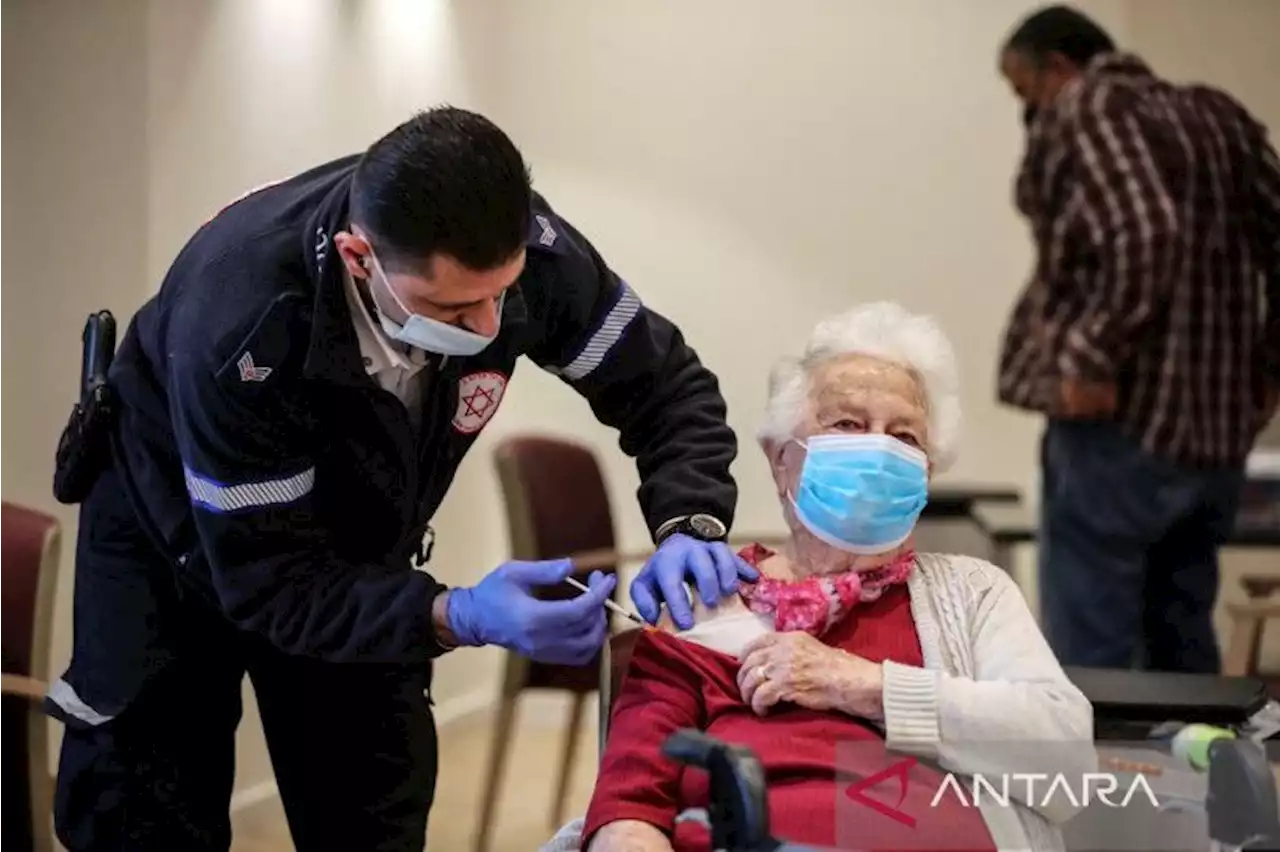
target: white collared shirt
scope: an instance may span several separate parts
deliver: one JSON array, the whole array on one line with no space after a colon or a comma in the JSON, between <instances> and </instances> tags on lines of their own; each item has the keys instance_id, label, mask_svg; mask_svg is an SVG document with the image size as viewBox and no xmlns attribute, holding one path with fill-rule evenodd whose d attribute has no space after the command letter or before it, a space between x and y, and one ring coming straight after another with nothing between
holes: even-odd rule
<instances>
[{"instance_id":1,"label":"white collared shirt","mask_svg":"<svg viewBox=\"0 0 1280 852\"><path fill-rule=\"evenodd\" d=\"M344 290L355 329L364 366L367 372L381 387L397 396L405 406L412 418L416 418L420 411L426 376L422 373L428 362L428 355L421 350L389 339L383 331L379 323L370 313L353 277L347 272L344 276Z\"/></svg>"}]
</instances>

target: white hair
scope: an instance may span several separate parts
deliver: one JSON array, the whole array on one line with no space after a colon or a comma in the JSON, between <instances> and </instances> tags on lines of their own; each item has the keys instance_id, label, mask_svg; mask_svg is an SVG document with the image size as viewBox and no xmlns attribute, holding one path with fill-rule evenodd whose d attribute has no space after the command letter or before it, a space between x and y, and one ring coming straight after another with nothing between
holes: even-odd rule
<instances>
[{"instance_id":1,"label":"white hair","mask_svg":"<svg viewBox=\"0 0 1280 852\"><path fill-rule=\"evenodd\" d=\"M929 316L911 314L895 303L881 302L866 304L820 322L813 331L801 358L785 358L776 363L770 375L768 403L758 437L762 442L791 440L801 423L808 400L810 373L819 365L845 355L867 355L910 368L922 385L928 419L928 454L938 472L946 469L955 459L961 417L955 354L950 342L937 323Z\"/></svg>"}]
</instances>

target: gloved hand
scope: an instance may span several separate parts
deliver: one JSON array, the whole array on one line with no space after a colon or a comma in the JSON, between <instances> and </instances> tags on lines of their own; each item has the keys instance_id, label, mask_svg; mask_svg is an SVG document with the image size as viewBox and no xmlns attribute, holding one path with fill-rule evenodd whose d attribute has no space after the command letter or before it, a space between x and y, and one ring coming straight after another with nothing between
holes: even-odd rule
<instances>
[{"instance_id":1,"label":"gloved hand","mask_svg":"<svg viewBox=\"0 0 1280 852\"><path fill-rule=\"evenodd\" d=\"M555 664L580 665L587 664L602 647L607 631L607 621L604 603L616 586L616 577L594 572L589 579L589 591L569 600L545 601L536 599L530 592L534 586L559 584L572 572L572 561L565 560L535 562L511 561L500 566L471 588L452 589L448 592L447 611L449 626L461 645L498 645L540 662Z\"/></svg>"},{"instance_id":2,"label":"gloved hand","mask_svg":"<svg viewBox=\"0 0 1280 852\"><path fill-rule=\"evenodd\" d=\"M667 538L645 565L631 585L630 593L638 613L651 624L656 623L660 613L660 601L665 600L669 613L678 627L688 629L693 626L693 617L685 587L686 577L691 575L695 582L699 595L706 606L714 608L722 598L737 593L739 578L752 582L759 579L758 571L744 561L724 542L705 542L683 534L676 534Z\"/></svg>"}]
</instances>

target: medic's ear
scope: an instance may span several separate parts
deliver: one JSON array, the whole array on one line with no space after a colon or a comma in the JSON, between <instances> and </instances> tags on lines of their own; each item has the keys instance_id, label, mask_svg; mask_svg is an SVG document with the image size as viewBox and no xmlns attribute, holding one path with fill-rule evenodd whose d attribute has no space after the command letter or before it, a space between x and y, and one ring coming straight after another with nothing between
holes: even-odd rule
<instances>
[{"instance_id":1,"label":"medic's ear","mask_svg":"<svg viewBox=\"0 0 1280 852\"><path fill-rule=\"evenodd\" d=\"M371 247L368 241L361 236L342 230L334 235L333 241L348 272L356 279L364 279L369 277L371 273L370 255Z\"/></svg>"}]
</instances>

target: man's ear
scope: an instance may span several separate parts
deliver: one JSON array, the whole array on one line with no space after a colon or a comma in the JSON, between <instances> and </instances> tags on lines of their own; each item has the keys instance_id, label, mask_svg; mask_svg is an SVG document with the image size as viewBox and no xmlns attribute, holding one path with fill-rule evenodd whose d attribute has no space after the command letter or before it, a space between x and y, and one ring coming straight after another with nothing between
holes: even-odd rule
<instances>
[{"instance_id":1,"label":"man's ear","mask_svg":"<svg viewBox=\"0 0 1280 852\"><path fill-rule=\"evenodd\" d=\"M1055 90L1067 81L1080 74L1083 69L1076 62L1059 52L1051 51L1045 56L1042 68L1042 72L1056 81Z\"/></svg>"},{"instance_id":2,"label":"man's ear","mask_svg":"<svg viewBox=\"0 0 1280 852\"><path fill-rule=\"evenodd\" d=\"M1063 53L1059 51L1050 51L1044 54L1043 66L1057 72L1061 73L1065 72L1069 73L1077 70L1076 64Z\"/></svg>"},{"instance_id":3,"label":"man's ear","mask_svg":"<svg viewBox=\"0 0 1280 852\"><path fill-rule=\"evenodd\" d=\"M368 241L362 237L350 232L341 231L334 234L333 241L348 272L357 280L368 278L370 274L369 259L371 247Z\"/></svg>"}]
</instances>

